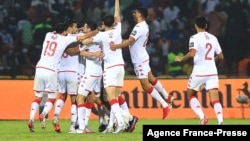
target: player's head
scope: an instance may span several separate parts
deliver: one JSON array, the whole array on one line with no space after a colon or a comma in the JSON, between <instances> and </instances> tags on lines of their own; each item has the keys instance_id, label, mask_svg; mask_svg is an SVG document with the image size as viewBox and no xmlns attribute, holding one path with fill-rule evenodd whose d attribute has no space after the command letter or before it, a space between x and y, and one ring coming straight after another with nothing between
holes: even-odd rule
<instances>
[{"instance_id":1,"label":"player's head","mask_svg":"<svg viewBox=\"0 0 250 141\"><path fill-rule=\"evenodd\" d=\"M207 27L207 21L206 17L202 16L197 16L194 21L195 25L196 28L203 29L205 30Z\"/></svg>"},{"instance_id":2,"label":"player's head","mask_svg":"<svg viewBox=\"0 0 250 141\"><path fill-rule=\"evenodd\" d=\"M103 21L104 26L111 27L114 25L114 20L115 22L114 17L114 16L110 14L108 15L106 15L104 16L102 21Z\"/></svg>"},{"instance_id":3,"label":"player's head","mask_svg":"<svg viewBox=\"0 0 250 141\"><path fill-rule=\"evenodd\" d=\"M55 28L56 33L61 34L66 33L67 35L67 30L68 28L65 23L58 23L56 26L56 30Z\"/></svg>"},{"instance_id":4,"label":"player's head","mask_svg":"<svg viewBox=\"0 0 250 141\"><path fill-rule=\"evenodd\" d=\"M104 26L103 21L100 21L97 26L98 30L100 31L104 31Z\"/></svg>"},{"instance_id":5,"label":"player's head","mask_svg":"<svg viewBox=\"0 0 250 141\"><path fill-rule=\"evenodd\" d=\"M95 23L91 21L87 21L87 23L86 21L83 28L85 33L95 30L96 30L97 26L96 23Z\"/></svg>"},{"instance_id":6,"label":"player's head","mask_svg":"<svg viewBox=\"0 0 250 141\"><path fill-rule=\"evenodd\" d=\"M65 26L68 26L68 28L67 32L71 34L78 32L77 31L77 21L75 20L69 19L67 19L63 22L67 25Z\"/></svg>"},{"instance_id":7,"label":"player's head","mask_svg":"<svg viewBox=\"0 0 250 141\"><path fill-rule=\"evenodd\" d=\"M147 18L148 14L148 10L146 8L140 7L135 9L134 9L132 13L133 13L133 16L136 22L140 21L141 20L145 20Z\"/></svg>"}]
</instances>

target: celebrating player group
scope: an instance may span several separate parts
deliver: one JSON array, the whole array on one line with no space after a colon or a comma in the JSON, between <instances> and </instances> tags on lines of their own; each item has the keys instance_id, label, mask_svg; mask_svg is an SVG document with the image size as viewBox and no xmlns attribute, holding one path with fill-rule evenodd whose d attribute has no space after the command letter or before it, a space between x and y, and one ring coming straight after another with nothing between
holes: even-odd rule
<instances>
[{"instance_id":1,"label":"celebrating player group","mask_svg":"<svg viewBox=\"0 0 250 141\"><path fill-rule=\"evenodd\" d=\"M135 9L133 15L137 24L132 31L129 39L124 41L121 36L121 30L120 7L119 0L115 0L115 8L114 15L105 15L99 25L87 20L82 28L77 29L77 22L72 19L68 19L61 23L57 24L55 31L47 33L43 43L43 47L40 58L36 66L36 70L33 89L35 93L35 98L31 104L30 117L28 123L28 127L31 132L35 132L34 122L36 114L39 108L43 95L47 95L48 99L39 117L41 128L46 128L46 116L54 106L53 129L59 133L61 129L59 120L61 112L68 95L71 100L71 116L70 120L69 133L95 133L88 125L89 119L93 105L96 103L100 112L99 117L100 121L99 132L107 133L133 132L139 117L131 115L126 102L120 94L123 87L125 71L124 66L124 62L122 54L122 47L130 46L131 53L136 75L140 81L143 88L146 91L162 104L163 108L163 119L166 118L170 110L173 99L166 91L153 75L149 66L149 57L144 44L147 40L149 31L148 26L144 19L147 17L147 9L141 8ZM100 97L102 86L107 94L108 103L110 108L107 108Z\"/></svg>"}]
</instances>

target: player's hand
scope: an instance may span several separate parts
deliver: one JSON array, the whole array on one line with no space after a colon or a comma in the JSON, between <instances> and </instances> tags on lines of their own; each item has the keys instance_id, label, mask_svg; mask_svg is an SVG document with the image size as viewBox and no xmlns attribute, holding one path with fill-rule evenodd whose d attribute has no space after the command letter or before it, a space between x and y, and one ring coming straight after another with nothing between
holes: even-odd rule
<instances>
[{"instance_id":1,"label":"player's hand","mask_svg":"<svg viewBox=\"0 0 250 141\"><path fill-rule=\"evenodd\" d=\"M181 62L182 58L181 56L176 56L175 59L175 61L180 62Z\"/></svg>"},{"instance_id":2,"label":"player's hand","mask_svg":"<svg viewBox=\"0 0 250 141\"><path fill-rule=\"evenodd\" d=\"M116 49L114 42L110 42L109 46L110 44L110 49L113 51L117 50Z\"/></svg>"},{"instance_id":3,"label":"player's hand","mask_svg":"<svg viewBox=\"0 0 250 141\"><path fill-rule=\"evenodd\" d=\"M99 58L103 58L104 57L104 53L102 51L98 51L94 53L95 57Z\"/></svg>"}]
</instances>

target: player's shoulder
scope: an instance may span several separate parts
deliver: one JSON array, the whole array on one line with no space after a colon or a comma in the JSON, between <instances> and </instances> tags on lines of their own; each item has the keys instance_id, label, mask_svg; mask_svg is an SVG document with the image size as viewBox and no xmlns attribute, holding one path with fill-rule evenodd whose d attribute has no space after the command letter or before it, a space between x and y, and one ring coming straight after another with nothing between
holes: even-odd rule
<instances>
[{"instance_id":1,"label":"player's shoulder","mask_svg":"<svg viewBox=\"0 0 250 141\"><path fill-rule=\"evenodd\" d=\"M148 25L146 21L142 21L142 22L136 24L135 27L137 28L141 28L149 26Z\"/></svg>"}]
</instances>

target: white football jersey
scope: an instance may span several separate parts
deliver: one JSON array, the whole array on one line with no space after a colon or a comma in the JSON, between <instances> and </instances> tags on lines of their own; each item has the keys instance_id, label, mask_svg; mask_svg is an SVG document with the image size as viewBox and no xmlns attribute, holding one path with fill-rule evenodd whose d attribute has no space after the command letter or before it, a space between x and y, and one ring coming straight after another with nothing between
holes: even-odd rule
<instances>
[{"instance_id":1,"label":"white football jersey","mask_svg":"<svg viewBox=\"0 0 250 141\"><path fill-rule=\"evenodd\" d=\"M76 55L71 56L64 52L61 59L60 63L60 67L59 71L76 71L77 73L79 66L79 56L78 54ZM79 35L77 34L70 34L66 37L70 37L72 36L76 38Z\"/></svg>"},{"instance_id":2,"label":"white football jersey","mask_svg":"<svg viewBox=\"0 0 250 141\"><path fill-rule=\"evenodd\" d=\"M85 74L97 75L99 75L97 76L102 75L102 59L100 58L96 58L95 56L91 56L89 57L85 57L86 60L85 61L86 68L85 69ZM94 44L86 45L85 44L84 50L85 50L89 52L93 52L102 51L102 46L98 43L92 43Z\"/></svg>"},{"instance_id":3,"label":"white football jersey","mask_svg":"<svg viewBox=\"0 0 250 141\"><path fill-rule=\"evenodd\" d=\"M131 37L135 39L135 42L129 47L130 51L131 59L133 63L141 63L149 59L149 57L148 53L146 49L146 45L148 40L149 32L148 23L147 25L146 21L144 21L137 24L136 24L131 33L130 36Z\"/></svg>"},{"instance_id":4,"label":"white football jersey","mask_svg":"<svg viewBox=\"0 0 250 141\"><path fill-rule=\"evenodd\" d=\"M54 71L58 71L60 63L61 58L67 46L68 45L73 42L77 41L77 37L69 37L56 34L50 32L46 34L45 39L43 43L43 46L40 58L36 66L38 68L42 68L49 69Z\"/></svg>"},{"instance_id":5,"label":"white football jersey","mask_svg":"<svg viewBox=\"0 0 250 141\"><path fill-rule=\"evenodd\" d=\"M192 74L197 75L213 75L218 74L217 71L217 69L214 58L216 54L218 54L222 52L221 48L217 39L215 36L207 32L200 32L190 37L189 42L189 50L191 49L195 49L196 51L196 53L193 59L194 65L193 69Z\"/></svg>"},{"instance_id":6,"label":"white football jersey","mask_svg":"<svg viewBox=\"0 0 250 141\"><path fill-rule=\"evenodd\" d=\"M122 42L121 31L121 24L122 23L118 22L115 27L111 30L102 32L100 32L93 37L93 42L100 43L101 43L103 47L104 59L103 57L104 64L104 68L106 68L118 65L124 65L124 62L122 54L122 49L117 49L114 51L113 52L110 48L110 43L119 44Z\"/></svg>"}]
</instances>

